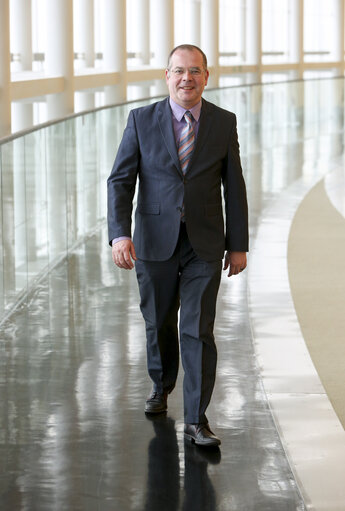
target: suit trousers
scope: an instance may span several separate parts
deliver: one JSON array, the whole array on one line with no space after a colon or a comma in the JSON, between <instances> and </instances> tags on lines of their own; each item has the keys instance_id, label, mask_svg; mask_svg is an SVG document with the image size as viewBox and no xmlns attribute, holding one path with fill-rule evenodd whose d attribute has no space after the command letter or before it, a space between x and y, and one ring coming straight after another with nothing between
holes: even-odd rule
<instances>
[{"instance_id":1,"label":"suit trousers","mask_svg":"<svg viewBox=\"0 0 345 511\"><path fill-rule=\"evenodd\" d=\"M171 392L176 382L179 364L179 343L181 352L181 359L184 371L183 391L184 403L184 418L186 423L207 423L205 412L214 389L217 357L217 351L213 333L216 309L216 302L221 276L222 260L207 262L200 259L193 250L188 238L185 223L181 222L181 227L177 246L171 258L165 261L136 261L136 270L141 300L140 307L146 324L147 352L147 367L155 389L159 392L166 391ZM180 308L179 329L178 328L178 313Z\"/></svg>"}]
</instances>

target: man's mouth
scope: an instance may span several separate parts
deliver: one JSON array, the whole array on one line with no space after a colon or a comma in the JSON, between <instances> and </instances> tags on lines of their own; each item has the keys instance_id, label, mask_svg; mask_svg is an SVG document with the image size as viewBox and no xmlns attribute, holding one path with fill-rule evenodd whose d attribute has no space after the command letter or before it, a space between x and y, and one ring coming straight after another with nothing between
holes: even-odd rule
<instances>
[{"instance_id":1,"label":"man's mouth","mask_svg":"<svg viewBox=\"0 0 345 511\"><path fill-rule=\"evenodd\" d=\"M179 87L183 90L193 90L194 87L190 87L187 86L183 87Z\"/></svg>"}]
</instances>

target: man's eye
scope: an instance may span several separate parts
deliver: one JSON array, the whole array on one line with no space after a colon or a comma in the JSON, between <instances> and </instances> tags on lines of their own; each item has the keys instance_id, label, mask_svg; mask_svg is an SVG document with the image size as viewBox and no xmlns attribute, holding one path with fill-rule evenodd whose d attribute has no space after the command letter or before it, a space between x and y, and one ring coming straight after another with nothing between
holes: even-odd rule
<instances>
[{"instance_id":1,"label":"man's eye","mask_svg":"<svg viewBox=\"0 0 345 511\"><path fill-rule=\"evenodd\" d=\"M199 69L191 69L190 71L192 75L199 75L201 74L201 70Z\"/></svg>"},{"instance_id":2,"label":"man's eye","mask_svg":"<svg viewBox=\"0 0 345 511\"><path fill-rule=\"evenodd\" d=\"M175 69L175 74L179 74L177 75L182 74L183 74L183 70L181 69Z\"/></svg>"}]
</instances>

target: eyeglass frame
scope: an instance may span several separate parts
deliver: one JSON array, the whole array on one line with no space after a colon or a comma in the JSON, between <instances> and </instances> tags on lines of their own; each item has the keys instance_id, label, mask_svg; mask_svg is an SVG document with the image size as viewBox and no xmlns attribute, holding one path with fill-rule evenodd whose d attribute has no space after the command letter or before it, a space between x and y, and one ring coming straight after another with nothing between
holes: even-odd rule
<instances>
[{"instance_id":1,"label":"eyeglass frame","mask_svg":"<svg viewBox=\"0 0 345 511\"><path fill-rule=\"evenodd\" d=\"M167 70L170 74L171 73L176 76L180 76L184 75L187 70L192 76L200 76L203 72L207 72L206 71L204 68L202 69L198 67L184 68L177 66L179 67L173 68L175 69L167 68Z\"/></svg>"}]
</instances>

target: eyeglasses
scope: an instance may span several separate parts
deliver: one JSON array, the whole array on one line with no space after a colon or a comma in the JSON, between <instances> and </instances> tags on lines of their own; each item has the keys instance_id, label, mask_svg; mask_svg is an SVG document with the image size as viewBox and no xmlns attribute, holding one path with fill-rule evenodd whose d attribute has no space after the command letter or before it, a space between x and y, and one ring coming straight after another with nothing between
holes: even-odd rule
<instances>
[{"instance_id":1,"label":"eyeglasses","mask_svg":"<svg viewBox=\"0 0 345 511\"><path fill-rule=\"evenodd\" d=\"M179 76L184 75L187 70L192 76L197 76L201 75L204 71L198 67L193 67L186 69L181 67L177 67L168 71L174 74L174 75Z\"/></svg>"}]
</instances>

